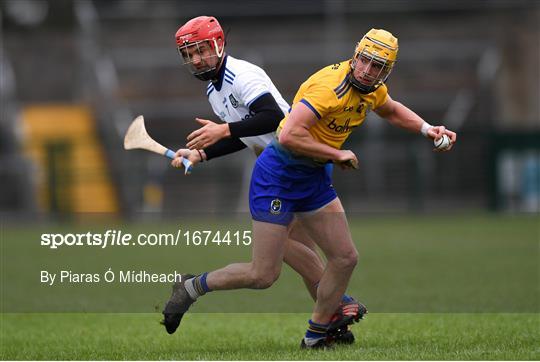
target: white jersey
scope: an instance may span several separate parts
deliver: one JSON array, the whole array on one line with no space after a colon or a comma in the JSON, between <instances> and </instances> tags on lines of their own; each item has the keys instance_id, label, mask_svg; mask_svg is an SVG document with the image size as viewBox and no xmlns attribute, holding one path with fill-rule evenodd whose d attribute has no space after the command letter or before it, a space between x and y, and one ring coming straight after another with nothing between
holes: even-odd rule
<instances>
[{"instance_id":1,"label":"white jersey","mask_svg":"<svg viewBox=\"0 0 540 362\"><path fill-rule=\"evenodd\" d=\"M263 69L246 61L240 60L227 55L222 64L221 77L217 83L210 82L206 92L210 103L215 114L223 121L229 123L242 121L253 116L253 113L249 111L249 106L257 99L265 94L270 93L273 97L285 115L289 110L289 105L283 98L269 77ZM258 154L270 143L275 135L275 131L263 135L239 138L240 140Z\"/></svg>"}]
</instances>

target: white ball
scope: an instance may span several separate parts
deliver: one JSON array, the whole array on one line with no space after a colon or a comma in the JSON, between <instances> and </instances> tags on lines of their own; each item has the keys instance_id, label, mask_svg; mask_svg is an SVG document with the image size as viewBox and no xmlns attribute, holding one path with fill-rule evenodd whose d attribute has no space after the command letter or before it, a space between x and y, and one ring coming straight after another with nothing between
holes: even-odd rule
<instances>
[{"instance_id":1,"label":"white ball","mask_svg":"<svg viewBox=\"0 0 540 362\"><path fill-rule=\"evenodd\" d=\"M446 150L450 145L450 141L449 137L446 134L442 134L444 135L438 139L435 139L434 141L434 145L436 149L441 150Z\"/></svg>"}]
</instances>

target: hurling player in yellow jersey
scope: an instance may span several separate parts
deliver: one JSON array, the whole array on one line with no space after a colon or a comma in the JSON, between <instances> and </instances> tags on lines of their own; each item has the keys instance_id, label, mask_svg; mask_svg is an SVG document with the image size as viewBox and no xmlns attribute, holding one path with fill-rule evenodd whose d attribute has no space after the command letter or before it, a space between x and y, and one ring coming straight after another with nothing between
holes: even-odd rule
<instances>
[{"instance_id":1,"label":"hurling player in yellow jersey","mask_svg":"<svg viewBox=\"0 0 540 362\"><path fill-rule=\"evenodd\" d=\"M391 98L384 83L391 72L397 60L398 44L397 38L387 31L373 28L362 39L356 47L353 59L326 67L316 73L303 83L295 97L291 112L282 121L278 129L279 141L261 155L257 163L261 165L254 173L261 173L254 180L268 178L268 174L283 178L285 174L294 175L298 177L299 173L287 169L289 165L310 160L314 163L334 162L345 168L359 167L356 155L351 150L341 150L341 146L355 128L365 120L366 113L372 110L392 124L436 140L446 134L451 141L448 151L456 141L456 134L442 126L432 126L407 107ZM320 194L335 195L329 177L320 177L319 185L311 185L317 192L305 200L295 199L287 209L293 212L302 211L302 203L309 203L313 212L303 218L304 225L310 225L312 236L328 257L327 267L319 284L317 299L308 330L301 344L313 347L326 345L328 339L324 332L330 321L331 312L339 302L340 296L346 288L351 274L357 262L357 252L348 229L344 210L337 195L325 203ZM265 215L255 202L251 212L260 220L264 220ZM276 169L286 171L277 176ZM310 175L315 180L317 172ZM266 218L267 222L275 222L270 218ZM253 199L257 200L259 196L253 195ZM315 199L323 200L316 204ZM318 173L323 176L324 171Z\"/></svg>"}]
</instances>

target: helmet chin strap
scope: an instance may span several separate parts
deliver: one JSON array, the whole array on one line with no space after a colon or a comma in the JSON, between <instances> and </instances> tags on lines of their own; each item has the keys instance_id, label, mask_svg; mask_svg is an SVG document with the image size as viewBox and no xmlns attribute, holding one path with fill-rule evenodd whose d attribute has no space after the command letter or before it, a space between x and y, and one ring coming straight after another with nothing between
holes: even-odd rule
<instances>
[{"instance_id":1,"label":"helmet chin strap","mask_svg":"<svg viewBox=\"0 0 540 362\"><path fill-rule=\"evenodd\" d=\"M198 74L194 74L195 77L203 81L208 81L216 78L219 72L218 66L208 70L204 72Z\"/></svg>"},{"instance_id":2,"label":"helmet chin strap","mask_svg":"<svg viewBox=\"0 0 540 362\"><path fill-rule=\"evenodd\" d=\"M217 65L213 68L199 74L197 74L194 76L201 80L206 81L212 80L217 80L223 61L225 54L223 51L221 57L219 57L219 64Z\"/></svg>"},{"instance_id":3,"label":"helmet chin strap","mask_svg":"<svg viewBox=\"0 0 540 362\"><path fill-rule=\"evenodd\" d=\"M354 71L357 63L357 59L353 59L350 64L351 69L349 73L348 80L352 85L353 86L363 94L368 94L376 90L377 87L373 86L368 86L358 81L354 76Z\"/></svg>"},{"instance_id":4,"label":"helmet chin strap","mask_svg":"<svg viewBox=\"0 0 540 362\"><path fill-rule=\"evenodd\" d=\"M357 80L354 76L352 71L351 71L348 78L349 82L358 90L363 94L367 94L371 93L377 89L379 87L373 86L368 86L363 84Z\"/></svg>"}]
</instances>

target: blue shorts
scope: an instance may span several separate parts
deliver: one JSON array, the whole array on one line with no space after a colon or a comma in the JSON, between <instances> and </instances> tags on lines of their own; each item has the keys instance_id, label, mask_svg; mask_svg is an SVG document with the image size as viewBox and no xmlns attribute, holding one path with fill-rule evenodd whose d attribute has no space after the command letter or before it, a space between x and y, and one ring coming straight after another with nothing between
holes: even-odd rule
<instances>
[{"instance_id":1,"label":"blue shorts","mask_svg":"<svg viewBox=\"0 0 540 362\"><path fill-rule=\"evenodd\" d=\"M319 209L335 199L337 195L332 185L331 176L333 168L333 163L319 164L307 158L293 155L275 141L266 147L264 151L257 160L252 173L249 195L250 210L253 220L283 225L289 225L296 212L306 212Z\"/></svg>"}]
</instances>

